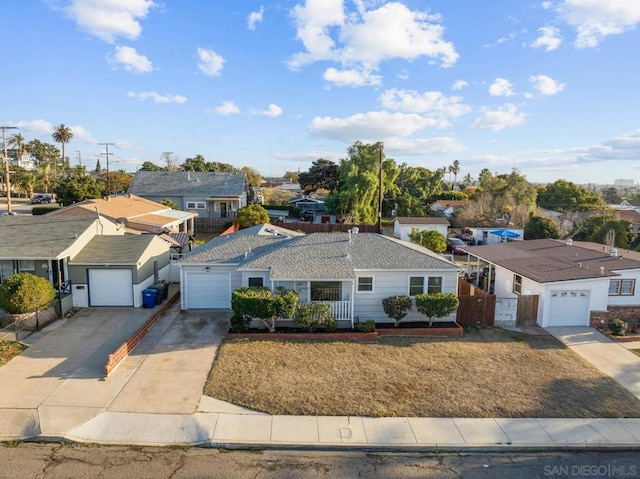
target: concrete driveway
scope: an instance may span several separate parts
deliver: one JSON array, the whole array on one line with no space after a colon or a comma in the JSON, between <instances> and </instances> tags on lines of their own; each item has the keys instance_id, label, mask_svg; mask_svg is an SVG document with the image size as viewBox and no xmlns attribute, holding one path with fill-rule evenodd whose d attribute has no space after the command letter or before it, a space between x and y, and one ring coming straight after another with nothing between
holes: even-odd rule
<instances>
[{"instance_id":1,"label":"concrete driveway","mask_svg":"<svg viewBox=\"0 0 640 479\"><path fill-rule=\"evenodd\" d=\"M208 311L180 312L177 302L165 312L134 351L108 379L104 380L104 366L107 356L134 333L153 313L154 309L132 308L86 308L44 337L0 369L0 439L40 436L61 437L69 431L107 410L126 412L193 413L202 397L203 387L218 347L228 326L229 313Z\"/></svg>"}]
</instances>

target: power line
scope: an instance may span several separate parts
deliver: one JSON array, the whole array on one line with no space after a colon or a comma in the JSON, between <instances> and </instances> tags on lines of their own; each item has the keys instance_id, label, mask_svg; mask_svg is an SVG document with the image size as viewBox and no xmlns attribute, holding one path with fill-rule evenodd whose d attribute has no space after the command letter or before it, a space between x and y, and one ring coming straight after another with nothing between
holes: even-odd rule
<instances>
[{"instance_id":1,"label":"power line","mask_svg":"<svg viewBox=\"0 0 640 479\"><path fill-rule=\"evenodd\" d=\"M97 143L100 145L104 145L105 147L105 153L101 152L101 155L105 155L106 156L107 168L107 196L111 196L111 184L109 168L109 146L114 145L114 143L105 142L103 143Z\"/></svg>"}]
</instances>

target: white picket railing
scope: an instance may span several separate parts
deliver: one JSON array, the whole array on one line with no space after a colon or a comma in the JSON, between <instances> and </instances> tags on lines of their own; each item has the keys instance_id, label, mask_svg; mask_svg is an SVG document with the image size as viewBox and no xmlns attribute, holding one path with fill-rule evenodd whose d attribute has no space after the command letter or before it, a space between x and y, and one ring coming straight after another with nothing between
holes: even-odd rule
<instances>
[{"instance_id":1,"label":"white picket railing","mask_svg":"<svg viewBox=\"0 0 640 479\"><path fill-rule=\"evenodd\" d=\"M347 320L351 319L351 301L312 301L315 303L319 303L330 304L332 313L336 320Z\"/></svg>"}]
</instances>

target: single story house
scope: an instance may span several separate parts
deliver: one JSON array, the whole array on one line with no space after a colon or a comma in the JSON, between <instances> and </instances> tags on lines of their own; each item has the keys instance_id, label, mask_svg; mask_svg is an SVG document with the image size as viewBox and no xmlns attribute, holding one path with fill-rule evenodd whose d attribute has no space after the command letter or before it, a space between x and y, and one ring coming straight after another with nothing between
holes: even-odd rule
<instances>
[{"instance_id":1,"label":"single story house","mask_svg":"<svg viewBox=\"0 0 640 479\"><path fill-rule=\"evenodd\" d=\"M640 213L635 210L613 210L609 212L621 220L625 220L629 222L631 231L636 234L640 234Z\"/></svg>"},{"instance_id":2,"label":"single story house","mask_svg":"<svg viewBox=\"0 0 640 479\"><path fill-rule=\"evenodd\" d=\"M198 215L197 213L174 210L162 204L131 194L115 196L108 196L103 199L88 199L48 213L53 216L77 216L94 217L98 214L119 225L128 233L138 234L143 233L189 233L193 234L195 219Z\"/></svg>"},{"instance_id":3,"label":"single story house","mask_svg":"<svg viewBox=\"0 0 640 479\"><path fill-rule=\"evenodd\" d=\"M322 301L330 303L335 317L344 324L353 325L355 319L393 322L384 313L381 302L386 297L403 294L411 297L423 293L445 292L456 293L459 268L453 263L418 245L374 233L315 233L307 235L295 235L282 227L268 234L257 234L243 230L216 238L185 256L176 263L180 268L181 306L182 310L208 308L230 308L232 291L240 287L252 286L283 287L296 290L302 302ZM413 310L408 318L423 317Z\"/></svg>"},{"instance_id":4,"label":"single story house","mask_svg":"<svg viewBox=\"0 0 640 479\"><path fill-rule=\"evenodd\" d=\"M448 228L450 225L449 221L443 217L396 217L394 220L394 235L401 240L411 242L410 234L414 232L431 231L436 231L440 233L446 238L448 235Z\"/></svg>"},{"instance_id":5,"label":"single story house","mask_svg":"<svg viewBox=\"0 0 640 479\"><path fill-rule=\"evenodd\" d=\"M177 205L180 210L193 212L204 218L236 218L238 210L247 205L247 188L246 175L241 172L204 172L182 171L140 171L136 173L127 193L142 197L155 202L161 202L165 198Z\"/></svg>"},{"instance_id":6,"label":"single story house","mask_svg":"<svg viewBox=\"0 0 640 479\"><path fill-rule=\"evenodd\" d=\"M96 235L114 235L121 239L124 232L111 222L94 214L93 217L29 216L5 216L0 218L0 282L15 273L26 272L48 279L61 297L71 294L69 264L70 260L76 257ZM61 300L63 314L71 308L71 302Z\"/></svg>"},{"instance_id":7,"label":"single story house","mask_svg":"<svg viewBox=\"0 0 640 479\"><path fill-rule=\"evenodd\" d=\"M156 235L128 235L124 236L94 236L69 263L69 275L72 285L73 303L74 307L104 306L127 306L140 307L142 303L142 291L155 282L161 280L169 280L170 272L170 248L168 243Z\"/></svg>"},{"instance_id":8,"label":"single story house","mask_svg":"<svg viewBox=\"0 0 640 479\"><path fill-rule=\"evenodd\" d=\"M470 256L469 265L486 263L488 276L484 286L491 289L498 299L512 299L521 296L538 296L537 324L543 327L558 326L588 326L591 312L606 311L609 306L630 306L640 305L640 291L635 287L640 278L640 253L629 251L622 252L600 244L577 242L569 240L540 239L469 247L464 248Z\"/></svg>"}]
</instances>

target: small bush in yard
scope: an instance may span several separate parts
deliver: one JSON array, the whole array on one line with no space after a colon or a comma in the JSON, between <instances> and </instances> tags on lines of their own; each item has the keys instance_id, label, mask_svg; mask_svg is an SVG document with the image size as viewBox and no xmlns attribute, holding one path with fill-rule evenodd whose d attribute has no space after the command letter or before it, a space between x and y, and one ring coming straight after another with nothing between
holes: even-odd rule
<instances>
[{"instance_id":1,"label":"small bush in yard","mask_svg":"<svg viewBox=\"0 0 640 479\"><path fill-rule=\"evenodd\" d=\"M297 306L294 318L295 324L307 328L308 332L313 332L319 327L323 327L330 332L334 331L337 327L337 322L331 312L331 305L324 303L299 303Z\"/></svg>"},{"instance_id":2,"label":"small bush in yard","mask_svg":"<svg viewBox=\"0 0 640 479\"><path fill-rule=\"evenodd\" d=\"M394 327L398 327L400 322L407 314L411 307L411 301L409 297L405 295L398 295L385 298L382 301L383 310L388 317L395 320L395 324Z\"/></svg>"},{"instance_id":3,"label":"small bush in yard","mask_svg":"<svg viewBox=\"0 0 640 479\"><path fill-rule=\"evenodd\" d=\"M249 331L251 321L251 317L246 316L239 314L234 313L230 320L230 328L233 333L243 333Z\"/></svg>"},{"instance_id":4,"label":"small bush in yard","mask_svg":"<svg viewBox=\"0 0 640 479\"><path fill-rule=\"evenodd\" d=\"M456 311L459 305L459 301L457 295L453 293L436 293L434 294L420 294L416 296L416 306L418 311L429 318L429 327L431 327L434 319L444 317Z\"/></svg>"},{"instance_id":5,"label":"small bush in yard","mask_svg":"<svg viewBox=\"0 0 640 479\"><path fill-rule=\"evenodd\" d=\"M269 330L269 332L275 332L276 320L284 318L293 318L298 298L296 291L282 288L278 288L276 292L272 293L268 288L262 287L249 287L247 288L240 288L233 291L231 304L234 315L240 315L259 319Z\"/></svg>"},{"instance_id":6,"label":"small bush in yard","mask_svg":"<svg viewBox=\"0 0 640 479\"><path fill-rule=\"evenodd\" d=\"M375 322L372 318L363 322L359 322L355 323L354 328L359 332L369 333L375 331Z\"/></svg>"},{"instance_id":7,"label":"small bush in yard","mask_svg":"<svg viewBox=\"0 0 640 479\"><path fill-rule=\"evenodd\" d=\"M609 323L609 330L612 335L617 336L624 336L627 332L629 327L627 323L619 318L617 318Z\"/></svg>"},{"instance_id":8,"label":"small bush in yard","mask_svg":"<svg viewBox=\"0 0 640 479\"><path fill-rule=\"evenodd\" d=\"M19 273L8 277L0 285L0 305L7 313L16 314L30 313L43 308L55 298L55 291L52 285L47 279L28 273Z\"/></svg>"}]
</instances>

